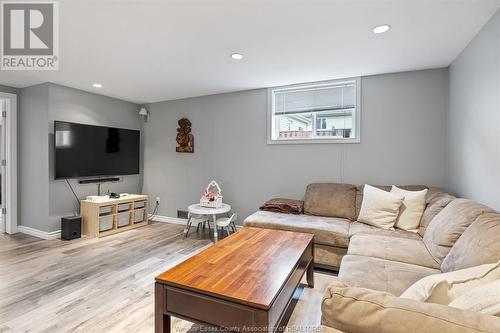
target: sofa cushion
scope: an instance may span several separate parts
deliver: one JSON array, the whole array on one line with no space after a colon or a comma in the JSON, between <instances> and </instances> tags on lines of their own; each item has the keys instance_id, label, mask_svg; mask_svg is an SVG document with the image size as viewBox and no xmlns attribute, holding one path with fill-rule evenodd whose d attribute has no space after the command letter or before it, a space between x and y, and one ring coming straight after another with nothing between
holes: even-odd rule
<instances>
[{"instance_id":1,"label":"sofa cushion","mask_svg":"<svg viewBox=\"0 0 500 333\"><path fill-rule=\"evenodd\" d=\"M446 192L442 189L438 187L431 186L427 188L429 189L428 190L426 198L426 204L428 204L432 198L433 197L438 194L441 194Z\"/></svg>"},{"instance_id":2,"label":"sofa cushion","mask_svg":"<svg viewBox=\"0 0 500 333\"><path fill-rule=\"evenodd\" d=\"M487 333L500 332L500 318L494 317L471 311L466 311L459 309L437 304L424 303L397 297L383 292L349 286L333 278L332 284L326 288L321 305L322 315L321 324L346 332L367 333L393 333L408 332L431 333L437 332L442 333L467 333L478 332Z\"/></svg>"},{"instance_id":3,"label":"sofa cushion","mask_svg":"<svg viewBox=\"0 0 500 333\"><path fill-rule=\"evenodd\" d=\"M423 238L424 242L432 256L441 263L449 252L451 248L468 226L482 214L486 212L491 212L492 209L473 201L465 199L454 199L438 214L434 217L428 226Z\"/></svg>"},{"instance_id":4,"label":"sofa cushion","mask_svg":"<svg viewBox=\"0 0 500 333\"><path fill-rule=\"evenodd\" d=\"M347 219L326 217L303 215L295 215L262 211L258 211L246 218L244 222L245 226L284 230L302 232L314 234L314 242L318 244L329 245L338 247L347 248L349 240L348 235L349 226L351 222Z\"/></svg>"},{"instance_id":5,"label":"sofa cushion","mask_svg":"<svg viewBox=\"0 0 500 333\"><path fill-rule=\"evenodd\" d=\"M374 257L394 261L422 266L439 269L440 265L430 254L421 240L387 236L385 235L374 235L361 234L351 237L347 254Z\"/></svg>"},{"instance_id":6,"label":"sofa cushion","mask_svg":"<svg viewBox=\"0 0 500 333\"><path fill-rule=\"evenodd\" d=\"M441 270L447 272L478 265L497 262L500 258L500 213L487 213L480 216L467 228L454 245L442 263Z\"/></svg>"},{"instance_id":7,"label":"sofa cushion","mask_svg":"<svg viewBox=\"0 0 500 333\"><path fill-rule=\"evenodd\" d=\"M364 184L356 187L356 220L359 215L363 199ZM399 188L410 191L418 191L423 190L428 188L427 186L421 185L397 185ZM378 188L388 192L391 190L391 186L381 185L370 185Z\"/></svg>"},{"instance_id":8,"label":"sofa cushion","mask_svg":"<svg viewBox=\"0 0 500 333\"><path fill-rule=\"evenodd\" d=\"M365 256L347 255L343 257L338 276L339 280L353 286L388 292L394 295L399 296L410 286L417 281L426 276L438 273L441 271L431 268Z\"/></svg>"},{"instance_id":9,"label":"sofa cushion","mask_svg":"<svg viewBox=\"0 0 500 333\"><path fill-rule=\"evenodd\" d=\"M304 214L329 217L336 217L345 218L353 221L355 218L355 206L356 186L348 184L324 183L314 183L308 185L306 191L304 205Z\"/></svg>"},{"instance_id":10,"label":"sofa cushion","mask_svg":"<svg viewBox=\"0 0 500 333\"><path fill-rule=\"evenodd\" d=\"M434 217L440 212L452 201L457 198L449 194L442 192L437 192L439 191L428 193L426 200L426 207L420 221L420 226L418 231L419 235L423 237L427 228L427 227Z\"/></svg>"},{"instance_id":11,"label":"sofa cushion","mask_svg":"<svg viewBox=\"0 0 500 333\"><path fill-rule=\"evenodd\" d=\"M316 244L314 246L314 262L316 266L318 264L328 266L334 268L339 268L343 257L347 253L347 249L343 247L342 248L328 245Z\"/></svg>"},{"instance_id":12,"label":"sofa cushion","mask_svg":"<svg viewBox=\"0 0 500 333\"><path fill-rule=\"evenodd\" d=\"M417 239L421 240L422 238L417 234L396 228L395 230L388 230L382 229L362 223L358 222L353 222L350 227L349 232L349 237L359 234L385 235L393 237L400 237L404 238Z\"/></svg>"}]
</instances>

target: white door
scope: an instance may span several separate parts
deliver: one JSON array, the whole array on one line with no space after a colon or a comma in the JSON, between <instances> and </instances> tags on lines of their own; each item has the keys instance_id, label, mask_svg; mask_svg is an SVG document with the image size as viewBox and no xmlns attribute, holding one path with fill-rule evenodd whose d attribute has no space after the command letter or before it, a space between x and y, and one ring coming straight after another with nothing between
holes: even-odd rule
<instances>
[{"instance_id":1,"label":"white door","mask_svg":"<svg viewBox=\"0 0 500 333\"><path fill-rule=\"evenodd\" d=\"M7 110L7 100L0 99L1 110L0 125L0 184L1 190L0 205L1 213L0 220L1 218L0 227L0 233L4 233L6 229L5 230L6 220L6 209L5 205L6 199L6 184L5 180L6 172L6 133L5 129Z\"/></svg>"}]
</instances>

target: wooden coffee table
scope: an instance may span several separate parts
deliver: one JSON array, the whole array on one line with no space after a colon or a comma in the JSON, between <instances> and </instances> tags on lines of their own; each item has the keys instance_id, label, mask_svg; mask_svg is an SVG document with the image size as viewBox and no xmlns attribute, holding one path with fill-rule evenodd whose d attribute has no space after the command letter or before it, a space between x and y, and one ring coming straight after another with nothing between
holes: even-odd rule
<instances>
[{"instance_id":1,"label":"wooden coffee table","mask_svg":"<svg viewBox=\"0 0 500 333\"><path fill-rule=\"evenodd\" d=\"M171 332L170 315L203 325L219 327L233 331L272 332L286 325L296 302L292 299L305 272L308 286L312 288L314 284L313 275L313 235L305 233L246 227L156 277L155 292L155 332Z\"/></svg>"}]
</instances>

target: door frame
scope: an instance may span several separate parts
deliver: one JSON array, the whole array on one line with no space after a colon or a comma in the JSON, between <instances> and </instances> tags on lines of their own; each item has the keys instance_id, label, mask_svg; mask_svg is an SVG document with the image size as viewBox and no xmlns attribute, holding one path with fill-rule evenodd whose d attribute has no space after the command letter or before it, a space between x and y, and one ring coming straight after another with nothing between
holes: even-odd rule
<instances>
[{"instance_id":1,"label":"door frame","mask_svg":"<svg viewBox=\"0 0 500 333\"><path fill-rule=\"evenodd\" d=\"M1 199L4 201L7 208L6 219L3 223L5 227L5 232L9 234L13 234L18 232L17 225L18 210L17 207L17 189L18 185L17 170L18 145L17 128L17 115L18 117L17 102L18 97L16 94L0 92L0 98L7 100L7 116L3 125L5 132L6 141L5 144L5 156L6 160L5 175L3 178L3 184L5 184L6 192L6 197Z\"/></svg>"}]
</instances>

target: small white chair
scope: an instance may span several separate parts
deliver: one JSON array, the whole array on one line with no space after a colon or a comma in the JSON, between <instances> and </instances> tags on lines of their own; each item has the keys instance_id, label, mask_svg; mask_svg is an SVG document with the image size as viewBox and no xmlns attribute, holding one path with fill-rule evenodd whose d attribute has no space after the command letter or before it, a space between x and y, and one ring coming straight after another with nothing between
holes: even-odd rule
<instances>
[{"instance_id":1,"label":"small white chair","mask_svg":"<svg viewBox=\"0 0 500 333\"><path fill-rule=\"evenodd\" d=\"M230 235L230 231L229 230L231 229L233 233L237 231L236 228L235 222L237 218L237 215L238 214L234 213L229 217L218 218L216 221L216 228L221 228L221 233L222 235L225 229L227 234L228 236Z\"/></svg>"},{"instance_id":2,"label":"small white chair","mask_svg":"<svg viewBox=\"0 0 500 333\"><path fill-rule=\"evenodd\" d=\"M209 219L207 216L201 215L196 215L192 214L188 219L187 225L186 227L187 231L184 233L183 238L184 240L188 235L191 227L194 221L197 225L197 232L199 231L200 225L201 224L204 230L207 223L210 230L210 224Z\"/></svg>"}]
</instances>

